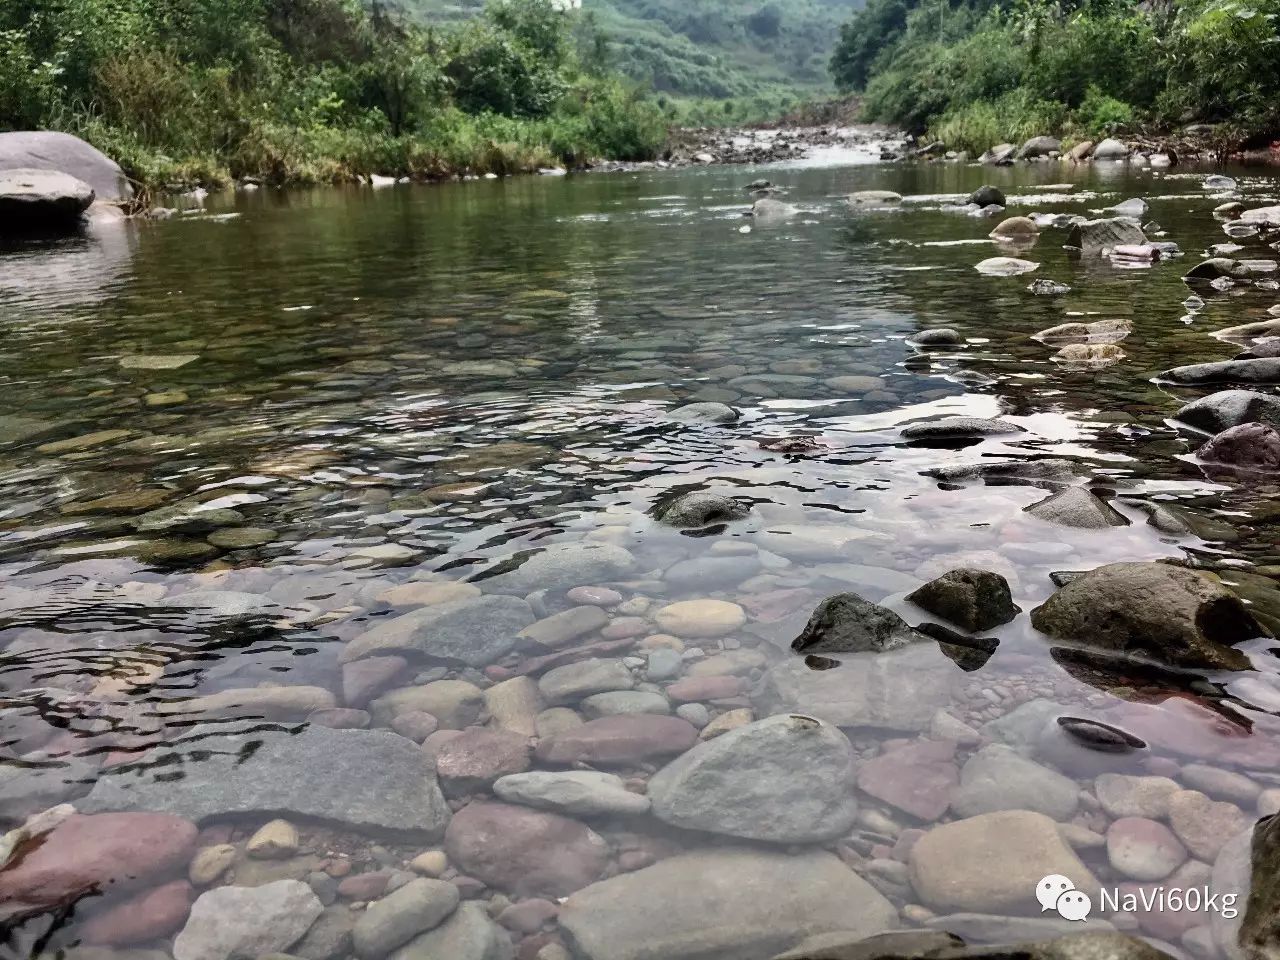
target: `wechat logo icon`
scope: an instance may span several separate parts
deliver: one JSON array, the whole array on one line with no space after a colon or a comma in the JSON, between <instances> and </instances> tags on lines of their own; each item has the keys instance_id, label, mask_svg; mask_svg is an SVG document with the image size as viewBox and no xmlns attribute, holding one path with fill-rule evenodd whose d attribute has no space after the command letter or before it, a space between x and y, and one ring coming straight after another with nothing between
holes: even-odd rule
<instances>
[{"instance_id":1,"label":"wechat logo icon","mask_svg":"<svg viewBox=\"0 0 1280 960\"><path fill-rule=\"evenodd\" d=\"M1040 880L1036 888L1036 896L1043 912L1051 909L1056 910L1061 917L1069 921L1085 921L1092 908L1092 901L1086 893L1075 889L1073 882L1063 875L1048 875Z\"/></svg>"}]
</instances>

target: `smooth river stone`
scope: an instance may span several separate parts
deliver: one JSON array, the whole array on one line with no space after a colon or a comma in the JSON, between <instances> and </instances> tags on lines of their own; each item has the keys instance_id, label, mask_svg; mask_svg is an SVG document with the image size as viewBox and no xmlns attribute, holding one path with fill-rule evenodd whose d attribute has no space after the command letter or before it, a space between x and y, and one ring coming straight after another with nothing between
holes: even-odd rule
<instances>
[{"instance_id":1,"label":"smooth river stone","mask_svg":"<svg viewBox=\"0 0 1280 960\"><path fill-rule=\"evenodd\" d=\"M706 638L724 636L741 627L746 621L745 611L736 604L725 601L702 599L676 602L659 609L655 619L660 629L665 633L680 637L695 638Z\"/></svg>"},{"instance_id":2,"label":"smooth river stone","mask_svg":"<svg viewBox=\"0 0 1280 960\"><path fill-rule=\"evenodd\" d=\"M140 809L173 813L196 822L264 812L330 821L361 832L433 839L441 836L450 816L429 757L410 740L385 730L338 730L311 725L296 733L259 731L239 734L213 733L170 745L186 776L174 780L164 749L159 750L153 766L105 774L79 806L87 813ZM190 756L198 750L202 758L197 762Z\"/></svg>"},{"instance_id":3,"label":"smooth river stone","mask_svg":"<svg viewBox=\"0 0 1280 960\"><path fill-rule=\"evenodd\" d=\"M505 776L494 784L494 793L504 801L573 816L588 816L648 813L651 801L645 796L630 792L621 778L615 775L596 771L536 771Z\"/></svg>"},{"instance_id":4,"label":"smooth river stone","mask_svg":"<svg viewBox=\"0 0 1280 960\"><path fill-rule=\"evenodd\" d=\"M547 763L567 765L580 762L610 765L633 765L643 761L683 753L698 740L698 730L680 717L639 714L628 714L603 717L543 739L536 749L537 758Z\"/></svg>"},{"instance_id":5,"label":"smooth river stone","mask_svg":"<svg viewBox=\"0 0 1280 960\"><path fill-rule=\"evenodd\" d=\"M342 661L349 662L370 656L407 651L446 661L459 661L473 667L483 667L503 657L515 647L519 632L534 622L534 615L528 603L519 598L502 596L482 596L423 607L385 622L354 638L343 650Z\"/></svg>"},{"instance_id":6,"label":"smooth river stone","mask_svg":"<svg viewBox=\"0 0 1280 960\"><path fill-rule=\"evenodd\" d=\"M323 905L308 885L297 880L284 879L256 887L224 886L205 892L196 900L186 925L174 940L173 953L175 960L237 960L242 957L256 957L283 951L302 937L323 911Z\"/></svg>"},{"instance_id":7,"label":"smooth river stone","mask_svg":"<svg viewBox=\"0 0 1280 960\"><path fill-rule=\"evenodd\" d=\"M857 787L865 793L921 820L932 823L947 811L959 781L959 770L955 762L956 745L955 741L925 740L894 749L863 763L857 772Z\"/></svg>"},{"instance_id":8,"label":"smooth river stone","mask_svg":"<svg viewBox=\"0 0 1280 960\"><path fill-rule=\"evenodd\" d=\"M529 767L532 753L528 737L513 732L469 728L436 749L436 770L445 794L455 797L486 790L498 779L507 775L524 772Z\"/></svg>"},{"instance_id":9,"label":"smooth river stone","mask_svg":"<svg viewBox=\"0 0 1280 960\"><path fill-rule=\"evenodd\" d=\"M600 584L624 578L635 570L636 562L631 553L621 547L599 543L560 543L547 546L526 559L515 569L478 581L486 591L522 596L539 589L553 590L564 589L583 584Z\"/></svg>"},{"instance_id":10,"label":"smooth river stone","mask_svg":"<svg viewBox=\"0 0 1280 960\"><path fill-rule=\"evenodd\" d=\"M880 893L831 854L813 850L797 853L720 847L675 856L641 870L596 883L572 895L560 908L560 927L583 960L768 960L816 934L841 931L858 940L896 927L897 911Z\"/></svg>"}]
</instances>

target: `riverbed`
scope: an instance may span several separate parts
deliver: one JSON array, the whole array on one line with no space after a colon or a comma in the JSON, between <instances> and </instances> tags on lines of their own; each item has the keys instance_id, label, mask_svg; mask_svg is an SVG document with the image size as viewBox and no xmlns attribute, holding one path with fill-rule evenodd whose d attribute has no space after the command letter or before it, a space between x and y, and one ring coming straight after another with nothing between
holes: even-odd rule
<instances>
[{"instance_id":1,"label":"riverbed","mask_svg":"<svg viewBox=\"0 0 1280 960\"><path fill-rule=\"evenodd\" d=\"M832 154L796 164L343 189L226 192L171 220L108 225L86 237L0 253L0 565L4 826L50 810L0 877L0 904L14 925L5 955L229 960L238 955L415 960L759 960L898 928L951 932L974 944L1039 939L1085 928L1036 900L1041 876L1065 874L1094 901L1087 928L1133 932L1180 956L1232 958L1232 920L1204 911L1102 909L1106 888L1210 887L1240 894L1250 826L1280 806L1280 677L1263 636L1243 644L1251 670L1117 673L1059 654L1028 617L1076 573L1119 562L1168 560L1211 573L1244 597L1262 625L1280 624L1275 476L1207 471L1194 454L1207 437L1171 419L1185 403L1214 391L1154 381L1161 370L1238 354L1213 331L1271 317L1273 282L1191 290L1181 278L1214 244L1240 243L1239 259L1275 259L1260 237L1229 238L1211 211L1226 200L1274 204L1280 184L1268 168L1155 170L1122 164L892 165ZM920 642L860 659L806 659L789 648L823 598L850 591L915 625L935 620L905 597L957 567L1002 575L1021 614L979 634L999 644ZM1123 200L1145 198L1148 237L1176 243L1183 254L1137 265L1064 251L1065 224L1014 250L987 237L998 220L958 206L983 182L1006 193L1008 213L1098 216ZM1062 323L1129 320L1133 324L1106 365L1066 362L1034 334ZM1025 510L1078 484L1121 518L1096 528L1057 524ZM731 498L742 512L687 529L656 519L675 498L699 491ZM954 416L1002 420L1012 431L938 439L903 437L907 424ZM1100 753L1062 731L1061 717L1104 722L1143 747ZM800 212L776 221L743 217L759 177ZM1029 275L987 276L974 265L1010 254L1039 265ZM893 190L903 201L848 208L844 195ZM923 348L908 339L935 327L956 330L958 342ZM1042 278L1071 288L1048 296L1027 289ZM1233 176L1235 189L1206 189L1208 173Z\"/></svg>"}]
</instances>

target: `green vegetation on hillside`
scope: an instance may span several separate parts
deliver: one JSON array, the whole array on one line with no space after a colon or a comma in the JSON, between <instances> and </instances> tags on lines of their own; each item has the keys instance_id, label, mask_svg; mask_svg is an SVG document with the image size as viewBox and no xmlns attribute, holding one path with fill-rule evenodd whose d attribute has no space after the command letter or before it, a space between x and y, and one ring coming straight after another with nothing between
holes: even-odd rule
<instances>
[{"instance_id":1,"label":"green vegetation on hillside","mask_svg":"<svg viewBox=\"0 0 1280 960\"><path fill-rule=\"evenodd\" d=\"M633 80L664 97L669 109L685 120L730 120L776 115L799 98L830 91L827 63L840 26L863 0L587 0L583 0L583 15L593 20L608 41L611 62ZM407 12L428 22L458 22L476 14L481 0L398 0Z\"/></svg>"},{"instance_id":2,"label":"green vegetation on hillside","mask_svg":"<svg viewBox=\"0 0 1280 960\"><path fill-rule=\"evenodd\" d=\"M935 136L951 147L981 151L994 144L1052 132L1076 139L1134 130L1147 124L1165 130L1192 122L1218 123L1224 140L1264 136L1280 129L1280 35L1277 31L1280 0L1187 0L1179 3L1108 0L873 0L844 27L830 66L838 88L864 92L866 116Z\"/></svg>"},{"instance_id":3,"label":"green vegetation on hillside","mask_svg":"<svg viewBox=\"0 0 1280 960\"><path fill-rule=\"evenodd\" d=\"M602 58L603 42L574 15L562 13L548 0L495 0L477 17L455 27L420 27L354 0L5 0L0 5L0 129L60 129L81 135L118 160L133 177L144 182L202 181L253 174L281 182L330 180L370 173L434 176L463 171L504 173L601 156L635 160L653 156L665 139L666 123L656 106L608 70Z\"/></svg>"}]
</instances>

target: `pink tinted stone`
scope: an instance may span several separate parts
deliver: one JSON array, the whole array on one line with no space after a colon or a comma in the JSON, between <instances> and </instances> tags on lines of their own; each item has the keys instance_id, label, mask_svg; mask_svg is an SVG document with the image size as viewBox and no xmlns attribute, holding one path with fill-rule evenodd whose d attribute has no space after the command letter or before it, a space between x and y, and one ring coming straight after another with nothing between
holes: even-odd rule
<instances>
[{"instance_id":1,"label":"pink tinted stone","mask_svg":"<svg viewBox=\"0 0 1280 960\"><path fill-rule=\"evenodd\" d=\"M450 860L462 870L490 886L518 896L556 898L566 896L600 879L608 863L608 846L602 838L584 824L559 815L497 802L473 802L454 814L445 833L445 848Z\"/></svg>"},{"instance_id":2,"label":"pink tinted stone","mask_svg":"<svg viewBox=\"0 0 1280 960\"><path fill-rule=\"evenodd\" d=\"M370 901L382 897L391 876L390 872L383 870L350 875L341 880L337 889L339 896L354 901Z\"/></svg>"},{"instance_id":3,"label":"pink tinted stone","mask_svg":"<svg viewBox=\"0 0 1280 960\"><path fill-rule=\"evenodd\" d=\"M1167 826L1157 821L1139 817L1123 817L1113 822L1106 833L1108 859L1112 867L1126 877L1142 881L1153 881L1165 878L1186 861L1188 855L1184 846Z\"/></svg>"},{"instance_id":4,"label":"pink tinted stone","mask_svg":"<svg viewBox=\"0 0 1280 960\"><path fill-rule=\"evenodd\" d=\"M545 899L535 898L518 902L508 907L497 916L498 923L510 930L524 934L535 933L558 916L559 910L557 904Z\"/></svg>"},{"instance_id":5,"label":"pink tinted stone","mask_svg":"<svg viewBox=\"0 0 1280 960\"><path fill-rule=\"evenodd\" d=\"M1270 425L1258 422L1252 422L1234 426L1216 435L1200 448L1198 455L1201 460L1208 463L1229 465L1252 471L1265 472L1280 472L1280 432Z\"/></svg>"},{"instance_id":6,"label":"pink tinted stone","mask_svg":"<svg viewBox=\"0 0 1280 960\"><path fill-rule=\"evenodd\" d=\"M545 762L565 765L581 762L625 765L686 752L697 740L698 730L680 717L652 715L618 715L600 718L543 740L537 747L537 757Z\"/></svg>"},{"instance_id":7,"label":"pink tinted stone","mask_svg":"<svg viewBox=\"0 0 1280 960\"><path fill-rule=\"evenodd\" d=\"M512 732L471 728L439 745L436 751L436 769L446 795L460 796L489 788L500 777L526 771L530 765L531 751L528 738Z\"/></svg>"},{"instance_id":8,"label":"pink tinted stone","mask_svg":"<svg viewBox=\"0 0 1280 960\"><path fill-rule=\"evenodd\" d=\"M198 829L193 823L171 814L127 812L69 816L53 830L24 844L8 867L0 872L0 903L20 903L46 906L69 903L89 893L103 894L160 880L184 869L194 853Z\"/></svg>"},{"instance_id":9,"label":"pink tinted stone","mask_svg":"<svg viewBox=\"0 0 1280 960\"><path fill-rule=\"evenodd\" d=\"M601 636L608 640L613 640L643 636L649 632L649 624L645 619L638 617L622 617L612 621L599 631Z\"/></svg>"},{"instance_id":10,"label":"pink tinted stone","mask_svg":"<svg viewBox=\"0 0 1280 960\"><path fill-rule=\"evenodd\" d=\"M345 664L342 668L342 692L344 702L351 707L363 707L372 699L391 687L395 680L408 666L407 660L399 656L375 656Z\"/></svg>"},{"instance_id":11,"label":"pink tinted stone","mask_svg":"<svg viewBox=\"0 0 1280 960\"><path fill-rule=\"evenodd\" d=\"M950 806L953 793L959 782L959 770L954 761L956 745L953 741L928 740L911 743L880 755L862 764L857 774L857 785L860 790L923 821L931 822L942 816Z\"/></svg>"},{"instance_id":12,"label":"pink tinted stone","mask_svg":"<svg viewBox=\"0 0 1280 960\"><path fill-rule=\"evenodd\" d=\"M335 707L315 711L308 716L308 722L335 729L364 729L368 727L370 722L370 716L367 711L353 708L341 708Z\"/></svg>"},{"instance_id":13,"label":"pink tinted stone","mask_svg":"<svg viewBox=\"0 0 1280 960\"><path fill-rule=\"evenodd\" d=\"M184 879L164 884L129 899L91 917L80 930L83 941L89 944L115 946L130 946L168 937L180 930L185 923L191 906L193 892L190 883Z\"/></svg>"},{"instance_id":14,"label":"pink tinted stone","mask_svg":"<svg viewBox=\"0 0 1280 960\"><path fill-rule=\"evenodd\" d=\"M806 588L791 588L776 590L739 598L738 603L756 620L766 622L776 622L797 611L810 608L813 604L815 596L812 591Z\"/></svg>"},{"instance_id":15,"label":"pink tinted stone","mask_svg":"<svg viewBox=\"0 0 1280 960\"><path fill-rule=\"evenodd\" d=\"M572 603L580 605L591 605L603 607L612 607L622 602L623 598L621 594L616 591L606 587L594 586L580 586L569 589L565 597Z\"/></svg>"},{"instance_id":16,"label":"pink tinted stone","mask_svg":"<svg viewBox=\"0 0 1280 960\"><path fill-rule=\"evenodd\" d=\"M438 731L439 723L438 718L431 714L424 711L415 710L398 714L391 722L391 728L401 735L420 743Z\"/></svg>"},{"instance_id":17,"label":"pink tinted stone","mask_svg":"<svg viewBox=\"0 0 1280 960\"><path fill-rule=\"evenodd\" d=\"M723 699L737 696L741 691L741 681L736 677L728 675L713 675L701 677L691 677L676 682L665 688L665 692L670 699L677 702L688 702Z\"/></svg>"}]
</instances>

